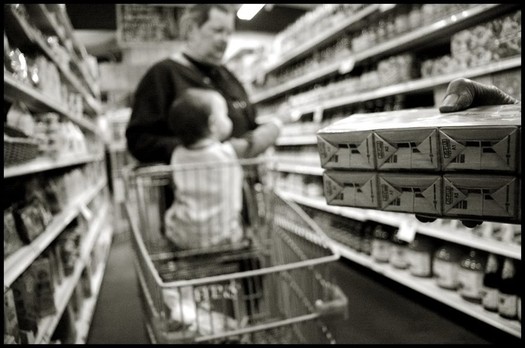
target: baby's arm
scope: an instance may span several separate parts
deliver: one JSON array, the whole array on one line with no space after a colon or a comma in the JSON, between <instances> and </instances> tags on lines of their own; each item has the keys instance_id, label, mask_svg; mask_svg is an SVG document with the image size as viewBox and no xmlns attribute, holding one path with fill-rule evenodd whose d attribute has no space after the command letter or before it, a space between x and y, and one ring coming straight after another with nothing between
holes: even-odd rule
<instances>
[{"instance_id":1,"label":"baby's arm","mask_svg":"<svg viewBox=\"0 0 525 348\"><path fill-rule=\"evenodd\" d=\"M242 138L232 138L229 140L237 154L238 158L249 158L254 157L262 153L274 144L280 133L282 126L282 122L278 119L273 119L269 122L261 125Z\"/></svg>"}]
</instances>

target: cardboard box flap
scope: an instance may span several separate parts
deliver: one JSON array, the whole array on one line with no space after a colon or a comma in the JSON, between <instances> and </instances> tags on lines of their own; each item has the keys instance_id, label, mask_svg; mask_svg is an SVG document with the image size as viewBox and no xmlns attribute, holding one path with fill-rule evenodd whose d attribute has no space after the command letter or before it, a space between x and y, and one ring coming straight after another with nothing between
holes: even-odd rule
<instances>
[{"instance_id":1,"label":"cardboard box flap","mask_svg":"<svg viewBox=\"0 0 525 348\"><path fill-rule=\"evenodd\" d=\"M511 137L516 132L515 130L510 134L506 136L500 141L491 147L507 165L507 166L511 166L511 160L514 156L514 151L511 147Z\"/></svg>"},{"instance_id":2,"label":"cardboard box flap","mask_svg":"<svg viewBox=\"0 0 525 348\"><path fill-rule=\"evenodd\" d=\"M494 200L497 204L510 214L514 213L511 210L514 205L510 200L513 196L512 193L514 188L510 186L514 183L514 179L512 181L504 185L491 194L490 195Z\"/></svg>"},{"instance_id":3,"label":"cardboard box flap","mask_svg":"<svg viewBox=\"0 0 525 348\"><path fill-rule=\"evenodd\" d=\"M317 138L318 142L318 147L320 156L321 164L321 165L325 165L332 157L338 150L338 146L333 144L318 136Z\"/></svg>"},{"instance_id":4,"label":"cardboard box flap","mask_svg":"<svg viewBox=\"0 0 525 348\"><path fill-rule=\"evenodd\" d=\"M365 196L370 198L372 202L375 202L374 191L373 189L376 184L376 176L374 175L368 180L363 184L360 187L360 189Z\"/></svg>"},{"instance_id":5,"label":"cardboard box flap","mask_svg":"<svg viewBox=\"0 0 525 348\"><path fill-rule=\"evenodd\" d=\"M374 164L373 160L374 160L372 151L374 150L370 148L369 142L371 135L365 139L361 143L357 148L360 154L364 155L366 154L367 159L367 163L373 166ZM370 144L372 144L372 141L370 141Z\"/></svg>"},{"instance_id":6,"label":"cardboard box flap","mask_svg":"<svg viewBox=\"0 0 525 348\"><path fill-rule=\"evenodd\" d=\"M462 153L466 146L464 146L443 132L440 132L440 138L441 136L440 143L441 151L442 153L443 165L447 165L460 154Z\"/></svg>"},{"instance_id":7,"label":"cardboard box flap","mask_svg":"<svg viewBox=\"0 0 525 348\"><path fill-rule=\"evenodd\" d=\"M465 200L468 197L460 190L447 178L443 178L444 180L444 187L443 208L445 213L452 208L453 208L461 201Z\"/></svg>"},{"instance_id":8,"label":"cardboard box flap","mask_svg":"<svg viewBox=\"0 0 525 348\"><path fill-rule=\"evenodd\" d=\"M380 191L382 206L386 206L389 205L392 201L401 196L402 192L393 186L386 180L382 177L380 177Z\"/></svg>"},{"instance_id":9,"label":"cardboard box flap","mask_svg":"<svg viewBox=\"0 0 525 348\"><path fill-rule=\"evenodd\" d=\"M431 185L421 192L422 196L423 195L427 201L431 203L436 211L437 212L439 212L440 208L438 205L439 201L438 198L440 186L439 188L440 179L438 177Z\"/></svg>"},{"instance_id":10,"label":"cardboard box flap","mask_svg":"<svg viewBox=\"0 0 525 348\"><path fill-rule=\"evenodd\" d=\"M431 163L434 163L434 156L438 153L434 153L438 150L432 147L432 141L434 136L435 139L436 135L436 130L433 130L430 135L420 142L416 147L420 152L424 154L428 154L431 160ZM437 156L436 156L436 160L437 160Z\"/></svg>"},{"instance_id":11,"label":"cardboard box flap","mask_svg":"<svg viewBox=\"0 0 525 348\"><path fill-rule=\"evenodd\" d=\"M339 183L325 173L323 177L324 184L323 182L325 198L328 203L330 202L343 191L344 187L344 185Z\"/></svg>"},{"instance_id":12,"label":"cardboard box flap","mask_svg":"<svg viewBox=\"0 0 525 348\"><path fill-rule=\"evenodd\" d=\"M382 165L384 163L393 155L397 152L397 147L391 144L383 138L377 134L374 135L379 139L375 141L375 144L376 158L378 162L377 165L378 167Z\"/></svg>"}]
</instances>

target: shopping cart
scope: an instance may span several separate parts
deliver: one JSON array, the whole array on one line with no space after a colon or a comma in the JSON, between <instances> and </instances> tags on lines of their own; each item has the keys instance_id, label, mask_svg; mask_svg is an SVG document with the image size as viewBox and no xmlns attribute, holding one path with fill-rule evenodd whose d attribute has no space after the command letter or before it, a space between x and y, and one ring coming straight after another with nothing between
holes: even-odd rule
<instances>
[{"instance_id":1,"label":"shopping cart","mask_svg":"<svg viewBox=\"0 0 525 348\"><path fill-rule=\"evenodd\" d=\"M133 246L136 254L135 263L150 340L155 343L336 343L328 323L347 315L347 299L330 275L330 264L339 258L323 232L296 204L284 200L273 191L273 173L268 168L268 159L241 160L244 201L242 215L243 237L229 243L181 250L167 239L164 216L172 204L169 193L175 191L175 197L180 187L174 187L174 174L193 183L207 176L203 172L211 169L208 164L197 164L174 167L164 165L150 166L128 170L125 176L127 189L126 210L131 226ZM235 164L227 164L214 174L215 180L222 181L220 175L232 176L229 171ZM211 238L205 231L200 236ZM231 205L225 204L223 209L229 209Z\"/></svg>"}]
</instances>

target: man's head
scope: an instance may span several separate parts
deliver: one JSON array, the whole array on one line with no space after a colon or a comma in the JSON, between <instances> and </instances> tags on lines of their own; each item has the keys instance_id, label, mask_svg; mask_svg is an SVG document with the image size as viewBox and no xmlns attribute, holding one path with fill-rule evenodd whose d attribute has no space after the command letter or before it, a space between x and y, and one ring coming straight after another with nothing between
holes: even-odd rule
<instances>
[{"instance_id":1,"label":"man's head","mask_svg":"<svg viewBox=\"0 0 525 348\"><path fill-rule=\"evenodd\" d=\"M187 7L180 21L180 29L183 39L186 40L188 53L194 58L201 61L217 65L221 63L226 50L229 38L234 31L235 19L235 14L234 9L231 5L225 4L198 4Z\"/></svg>"},{"instance_id":2,"label":"man's head","mask_svg":"<svg viewBox=\"0 0 525 348\"><path fill-rule=\"evenodd\" d=\"M228 110L226 101L221 94L213 90L205 89L189 88L171 104L169 112L169 126L175 136L181 139L184 146L191 146L201 139L208 138L213 138L221 141L226 139L231 135L232 129L232 123L227 114Z\"/></svg>"}]
</instances>

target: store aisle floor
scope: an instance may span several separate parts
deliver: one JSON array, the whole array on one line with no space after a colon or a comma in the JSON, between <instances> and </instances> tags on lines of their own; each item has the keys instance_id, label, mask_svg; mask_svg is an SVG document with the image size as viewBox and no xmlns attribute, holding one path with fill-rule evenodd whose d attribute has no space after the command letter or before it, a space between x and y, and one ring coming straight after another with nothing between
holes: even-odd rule
<instances>
[{"instance_id":1,"label":"store aisle floor","mask_svg":"<svg viewBox=\"0 0 525 348\"><path fill-rule=\"evenodd\" d=\"M126 234L122 233L115 236L112 243L110 254L92 323L88 337L87 344L140 344L149 343L144 323L144 318L140 301L138 284L133 262L134 254L129 239Z\"/></svg>"},{"instance_id":2,"label":"store aisle floor","mask_svg":"<svg viewBox=\"0 0 525 348\"><path fill-rule=\"evenodd\" d=\"M378 275L352 262L342 259L333 265L333 274L337 274L337 281L349 299L349 317L345 320L337 317L328 323L339 343L362 344L486 344L507 342L515 343L516 341L489 327L474 323L472 319L423 295ZM114 240L87 344L139 344L150 343L145 328L136 275L132 263L134 255L129 241L119 235Z\"/></svg>"}]
</instances>

